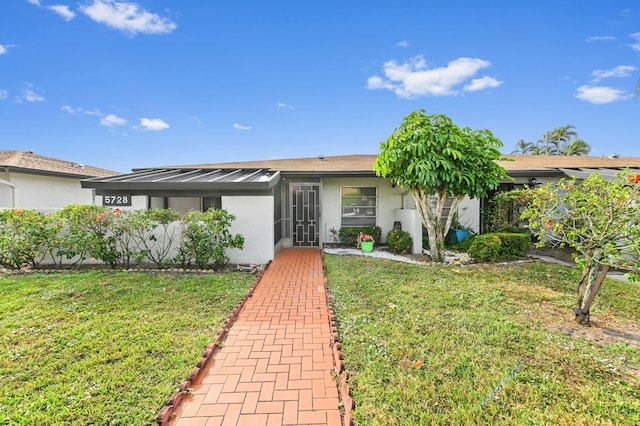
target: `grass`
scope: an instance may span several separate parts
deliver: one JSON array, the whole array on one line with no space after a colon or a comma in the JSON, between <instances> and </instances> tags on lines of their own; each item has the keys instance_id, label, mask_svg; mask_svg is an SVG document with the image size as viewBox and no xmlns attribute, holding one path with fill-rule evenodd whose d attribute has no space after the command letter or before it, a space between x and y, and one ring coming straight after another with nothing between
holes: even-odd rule
<instances>
[{"instance_id":1,"label":"grass","mask_svg":"<svg viewBox=\"0 0 640 426\"><path fill-rule=\"evenodd\" d=\"M640 424L640 346L622 342L604 344L551 331L551 322L573 328L573 309L578 272L561 266L537 263L471 268L423 267L370 258L326 255L329 283L334 303L349 381L356 406L353 412L358 425L414 425L449 424L472 425L516 424L539 425ZM607 279L592 307L592 321L637 324L640 313L640 286Z\"/></svg>"},{"instance_id":2,"label":"grass","mask_svg":"<svg viewBox=\"0 0 640 426\"><path fill-rule=\"evenodd\" d=\"M187 276L92 272L75 274L37 274L22 276L0 276L0 425L70 425L89 424L112 425L150 425L167 399L186 378L208 344L212 341L233 308L241 299L255 279L252 275L234 273Z\"/></svg>"}]
</instances>

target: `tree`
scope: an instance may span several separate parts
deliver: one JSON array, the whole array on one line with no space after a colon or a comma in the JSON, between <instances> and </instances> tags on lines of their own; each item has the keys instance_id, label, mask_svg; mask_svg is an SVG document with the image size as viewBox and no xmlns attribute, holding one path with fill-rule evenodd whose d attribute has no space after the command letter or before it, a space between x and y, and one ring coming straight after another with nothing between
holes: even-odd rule
<instances>
[{"instance_id":1,"label":"tree","mask_svg":"<svg viewBox=\"0 0 640 426\"><path fill-rule=\"evenodd\" d=\"M576 320L579 324L588 325L590 320L589 309L610 267L620 267L632 271L631 278L640 278L637 273L640 250L640 183L640 174L621 177L613 181L608 181L597 174L593 174L580 183L575 178L562 180L558 183L535 188L533 200L523 213L522 218L529 221L529 226L538 237L541 245L551 241L572 247L576 252L575 261L584 270L578 286L578 296L575 310Z\"/></svg>"},{"instance_id":2,"label":"tree","mask_svg":"<svg viewBox=\"0 0 640 426\"><path fill-rule=\"evenodd\" d=\"M516 150L512 154L553 155L572 156L588 155L591 148L585 141L577 138L577 133L574 125L565 125L546 132L537 140L535 144L520 140L516 145Z\"/></svg>"},{"instance_id":3,"label":"tree","mask_svg":"<svg viewBox=\"0 0 640 426\"><path fill-rule=\"evenodd\" d=\"M448 116L440 114L427 115L424 110L411 112L394 131L388 139L380 145L381 151L374 164L374 170L378 176L388 178L397 185L410 191L414 197L420 218L427 231L431 256L434 261L441 262L444 257L444 241L458 206L465 196L477 198L486 196L487 192L496 188L507 175L506 170L494 161L502 158L499 149L503 144L487 130L473 130L456 126ZM449 213L444 217L445 208L450 203Z\"/></svg>"},{"instance_id":4,"label":"tree","mask_svg":"<svg viewBox=\"0 0 640 426\"><path fill-rule=\"evenodd\" d=\"M532 142L528 142L523 139L520 139L516 144L516 148L512 153L512 154L516 154L523 155L529 154L533 151L534 145Z\"/></svg>"},{"instance_id":5,"label":"tree","mask_svg":"<svg viewBox=\"0 0 640 426\"><path fill-rule=\"evenodd\" d=\"M567 144L562 146L558 151L559 155L568 156L579 156L588 155L591 149L590 145L585 142L584 140L580 139L573 139Z\"/></svg>"}]
</instances>

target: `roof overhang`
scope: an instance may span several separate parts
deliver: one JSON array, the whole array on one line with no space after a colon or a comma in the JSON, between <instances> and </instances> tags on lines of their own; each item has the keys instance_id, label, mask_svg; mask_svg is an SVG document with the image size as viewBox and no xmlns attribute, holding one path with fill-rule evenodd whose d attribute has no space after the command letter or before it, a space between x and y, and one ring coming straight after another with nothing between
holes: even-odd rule
<instances>
[{"instance_id":1,"label":"roof overhang","mask_svg":"<svg viewBox=\"0 0 640 426\"><path fill-rule=\"evenodd\" d=\"M99 195L111 192L149 193L155 193L164 192L169 193L178 191L183 192L199 193L231 191L268 191L280 181L280 172L262 169L206 169L200 168L190 169L166 168L164 169L149 169L127 174L108 177L88 179L81 181L82 188L94 188Z\"/></svg>"},{"instance_id":2,"label":"roof overhang","mask_svg":"<svg viewBox=\"0 0 640 426\"><path fill-rule=\"evenodd\" d=\"M580 179L585 179L591 175L597 173L606 180L614 180L618 178L618 174L626 170L634 174L640 173L640 169L630 169L608 168L561 168L562 172L566 175L570 177L574 177Z\"/></svg>"}]
</instances>

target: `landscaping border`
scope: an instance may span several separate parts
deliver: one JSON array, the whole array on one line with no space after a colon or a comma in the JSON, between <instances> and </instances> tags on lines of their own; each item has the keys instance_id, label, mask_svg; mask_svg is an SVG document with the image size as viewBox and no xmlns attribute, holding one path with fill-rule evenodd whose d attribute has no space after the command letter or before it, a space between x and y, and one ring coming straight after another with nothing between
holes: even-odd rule
<instances>
[{"instance_id":1,"label":"landscaping border","mask_svg":"<svg viewBox=\"0 0 640 426\"><path fill-rule=\"evenodd\" d=\"M328 310L328 317L331 333L331 339L330 344L333 353L334 369L339 398L342 405L341 413L343 422L343 426L352 426L354 422L352 413L355 406L351 393L348 381L349 376L345 368L345 364L341 350L341 345L335 314L333 308L332 299L328 283L328 276L325 261L324 250L321 251L323 270L323 279Z\"/></svg>"}]
</instances>

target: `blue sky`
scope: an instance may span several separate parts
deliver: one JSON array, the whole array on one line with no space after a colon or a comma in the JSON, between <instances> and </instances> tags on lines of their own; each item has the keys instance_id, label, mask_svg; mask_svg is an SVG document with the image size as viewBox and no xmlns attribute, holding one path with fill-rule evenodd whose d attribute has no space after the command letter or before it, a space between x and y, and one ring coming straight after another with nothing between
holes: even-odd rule
<instances>
[{"instance_id":1,"label":"blue sky","mask_svg":"<svg viewBox=\"0 0 640 426\"><path fill-rule=\"evenodd\" d=\"M136 167L355 154L374 154L407 114L418 109L449 115L458 126L491 130L504 144L503 153L510 153L518 140L536 141L544 132L570 123L592 148L592 155L640 156L640 100L633 99L633 90L640 76L640 3L636 0L527 1L329 0L322 1L112 0L1 0L0 7L0 149L33 150L39 154L124 172Z\"/></svg>"}]
</instances>

